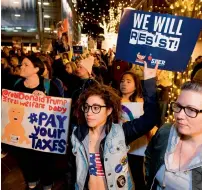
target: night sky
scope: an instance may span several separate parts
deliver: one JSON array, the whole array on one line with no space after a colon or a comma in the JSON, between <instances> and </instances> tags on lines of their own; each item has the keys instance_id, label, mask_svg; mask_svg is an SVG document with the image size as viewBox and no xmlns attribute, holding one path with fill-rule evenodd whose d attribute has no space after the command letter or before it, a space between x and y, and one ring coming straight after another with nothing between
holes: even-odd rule
<instances>
[{"instance_id":1,"label":"night sky","mask_svg":"<svg viewBox=\"0 0 202 190\"><path fill-rule=\"evenodd\" d=\"M108 0L78 0L78 13L80 17L83 22L83 28L82 33L87 33L93 37L97 37L98 34L103 32L103 29L99 27L99 23L102 22L102 19L107 20L109 19L109 13L110 1Z\"/></svg>"}]
</instances>

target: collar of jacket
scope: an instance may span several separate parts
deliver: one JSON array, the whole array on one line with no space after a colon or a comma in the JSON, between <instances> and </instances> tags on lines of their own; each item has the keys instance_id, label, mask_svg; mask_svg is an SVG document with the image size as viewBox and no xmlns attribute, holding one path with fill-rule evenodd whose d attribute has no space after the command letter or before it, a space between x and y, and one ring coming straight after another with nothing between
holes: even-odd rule
<instances>
[{"instance_id":1,"label":"collar of jacket","mask_svg":"<svg viewBox=\"0 0 202 190\"><path fill-rule=\"evenodd\" d=\"M89 129L87 125L78 125L76 128L75 132L74 130L74 135L77 137L80 142L82 142L89 133Z\"/></svg>"},{"instance_id":2,"label":"collar of jacket","mask_svg":"<svg viewBox=\"0 0 202 190\"><path fill-rule=\"evenodd\" d=\"M82 142L89 133L89 127L85 124L81 125L79 125L77 126L75 132L74 130L74 135L77 137L80 142ZM111 129L112 128L108 125L106 125L106 130L105 128L106 136L107 136Z\"/></svg>"}]
</instances>

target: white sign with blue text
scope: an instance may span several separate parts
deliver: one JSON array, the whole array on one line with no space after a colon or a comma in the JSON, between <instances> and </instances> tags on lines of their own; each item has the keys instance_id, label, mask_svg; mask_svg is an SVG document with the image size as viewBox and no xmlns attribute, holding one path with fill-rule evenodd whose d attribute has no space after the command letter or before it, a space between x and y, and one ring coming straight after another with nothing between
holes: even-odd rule
<instances>
[{"instance_id":1,"label":"white sign with blue text","mask_svg":"<svg viewBox=\"0 0 202 190\"><path fill-rule=\"evenodd\" d=\"M1 142L7 144L18 147L30 149L38 151L60 154L65 154L69 130L69 125L71 106L71 99L62 98L47 96L37 96L37 95L3 89L2 92L2 102L1 100L2 108L2 115L1 132L2 130Z\"/></svg>"}]
</instances>

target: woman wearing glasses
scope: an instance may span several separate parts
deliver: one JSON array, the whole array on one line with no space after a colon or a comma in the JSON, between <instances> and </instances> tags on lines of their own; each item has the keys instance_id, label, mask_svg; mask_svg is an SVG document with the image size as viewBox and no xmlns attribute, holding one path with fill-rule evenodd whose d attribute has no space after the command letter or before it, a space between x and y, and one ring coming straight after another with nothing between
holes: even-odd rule
<instances>
[{"instance_id":1,"label":"woman wearing glasses","mask_svg":"<svg viewBox=\"0 0 202 190\"><path fill-rule=\"evenodd\" d=\"M113 124L118 122L121 115L121 105L120 98L117 94L111 87L99 84L89 88L83 92L78 101L78 105L75 113L78 119L79 126L75 127L71 136L71 152L68 153L69 159L68 164L69 168L67 176L67 180L68 190L74 189L79 190L87 189L94 190L121 189L128 190L132 189L132 185L130 175L128 171L128 166L127 153L129 149L128 144L148 132L157 122L157 103L156 96L155 81L157 66L153 69L148 69L145 62L144 76L145 82L144 97L144 115L137 119L121 124Z\"/></svg>"},{"instance_id":2,"label":"woman wearing glasses","mask_svg":"<svg viewBox=\"0 0 202 190\"><path fill-rule=\"evenodd\" d=\"M160 128L148 146L145 153L146 157L145 167L146 166L146 176L147 185L148 189L163 190L161 189L172 190L201 190L202 188L202 84L195 82L186 82L181 89L181 93L178 98L176 102L171 103L171 107L174 112L175 122L172 126L168 124Z\"/></svg>"}]
</instances>

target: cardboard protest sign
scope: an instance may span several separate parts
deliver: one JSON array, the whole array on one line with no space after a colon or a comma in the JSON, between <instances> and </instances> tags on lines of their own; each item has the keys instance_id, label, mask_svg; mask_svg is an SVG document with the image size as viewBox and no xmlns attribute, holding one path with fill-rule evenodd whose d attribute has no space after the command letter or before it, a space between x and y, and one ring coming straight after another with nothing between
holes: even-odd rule
<instances>
[{"instance_id":1,"label":"cardboard protest sign","mask_svg":"<svg viewBox=\"0 0 202 190\"><path fill-rule=\"evenodd\" d=\"M122 119L125 121L130 121L134 119L139 118L144 113L143 108L143 102L131 102L127 103L122 103ZM130 149L129 153L131 153L137 155L144 156L144 153L146 149L148 143L146 135L144 135L136 140L130 144Z\"/></svg>"},{"instance_id":2,"label":"cardboard protest sign","mask_svg":"<svg viewBox=\"0 0 202 190\"><path fill-rule=\"evenodd\" d=\"M144 65L144 61L147 62L149 67L154 67L157 61L159 62L159 69L166 70L175 71L179 71L181 72L185 70L198 38L200 31L202 28L202 20L164 14L148 12L138 11L129 8L124 10L121 20L118 37L116 53L116 59L120 59L122 60L140 65Z\"/></svg>"},{"instance_id":3,"label":"cardboard protest sign","mask_svg":"<svg viewBox=\"0 0 202 190\"><path fill-rule=\"evenodd\" d=\"M50 52L53 51L52 40L50 39L46 39L43 41L42 50L42 51L46 52Z\"/></svg>"},{"instance_id":4,"label":"cardboard protest sign","mask_svg":"<svg viewBox=\"0 0 202 190\"><path fill-rule=\"evenodd\" d=\"M83 46L73 46L73 53L78 54L83 54Z\"/></svg>"},{"instance_id":5,"label":"cardboard protest sign","mask_svg":"<svg viewBox=\"0 0 202 190\"><path fill-rule=\"evenodd\" d=\"M71 99L60 98L47 96L38 96L31 94L19 92L9 91L11 90L2 89L2 123L1 127L2 131L2 142L11 145L19 147L31 149L39 151L61 154L65 154L68 134L71 103Z\"/></svg>"},{"instance_id":6,"label":"cardboard protest sign","mask_svg":"<svg viewBox=\"0 0 202 190\"><path fill-rule=\"evenodd\" d=\"M143 116L144 111L143 110L143 102L124 102L126 103L121 103L122 105L121 104L122 110L122 116L124 120L129 121L134 120L132 119L139 118L142 114Z\"/></svg>"}]
</instances>

